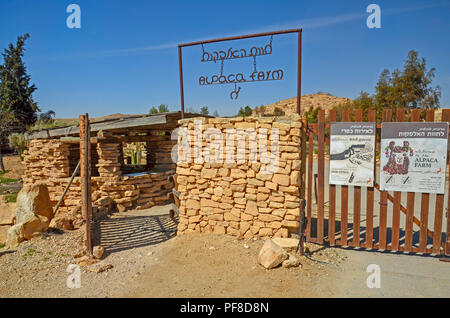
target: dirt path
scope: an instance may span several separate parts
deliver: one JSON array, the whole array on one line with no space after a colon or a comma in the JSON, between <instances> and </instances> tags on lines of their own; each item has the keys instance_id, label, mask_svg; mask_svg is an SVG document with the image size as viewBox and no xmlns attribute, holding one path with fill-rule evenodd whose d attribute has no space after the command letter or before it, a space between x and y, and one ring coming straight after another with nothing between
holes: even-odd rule
<instances>
[{"instance_id":1,"label":"dirt path","mask_svg":"<svg viewBox=\"0 0 450 318\"><path fill-rule=\"evenodd\" d=\"M101 244L106 247L105 258L98 264L110 264L113 268L100 273L91 272L88 267L81 267L81 288L69 289L66 284L68 264L76 264L76 256L80 251L83 234L81 230L62 233L54 232L45 233L42 237L21 244L18 248L11 250L0 249L0 297L300 297L450 297L450 263L439 262L436 258L328 248L308 243L314 258L333 263L333 265L320 265L302 257L302 267L287 269L282 267L267 271L257 264L257 255L264 241L260 240L239 240L234 237L209 234L175 236L173 230L175 226L163 210L119 212L103 221L97 229L101 235ZM365 271L369 264L379 264L381 271L381 289L369 289L365 283L369 274Z\"/></svg>"},{"instance_id":2,"label":"dirt path","mask_svg":"<svg viewBox=\"0 0 450 318\"><path fill-rule=\"evenodd\" d=\"M79 253L83 234L81 230L60 234L53 232L23 243L16 249L10 250L0 249L0 297L316 297L331 296L326 289L318 286L317 282L326 278L332 271L336 271L342 265L323 267L302 257L302 267L289 269L279 268L267 271L257 264L257 255L264 241L258 240L238 240L234 237L215 235L186 235L177 237L170 233L171 226L167 220L168 216L144 211L134 211L116 215L102 222L99 228L102 234L101 240L106 249L105 258L99 264L109 264L114 267L102 273L93 273L86 267L81 267L81 289L69 289L66 284L68 264L76 264L75 255ZM339 251L334 249L324 249L317 245L308 245L316 258L339 264L343 262Z\"/></svg>"},{"instance_id":3,"label":"dirt path","mask_svg":"<svg viewBox=\"0 0 450 318\"><path fill-rule=\"evenodd\" d=\"M328 283L333 286L333 294L337 297L450 297L450 263L442 262L434 257L414 255L375 252L360 250L341 250L341 253L347 257L347 261L343 267L338 271L331 273ZM380 288L367 288L367 279L373 272L369 273L365 271L370 264L375 264L379 266L380 270Z\"/></svg>"}]
</instances>

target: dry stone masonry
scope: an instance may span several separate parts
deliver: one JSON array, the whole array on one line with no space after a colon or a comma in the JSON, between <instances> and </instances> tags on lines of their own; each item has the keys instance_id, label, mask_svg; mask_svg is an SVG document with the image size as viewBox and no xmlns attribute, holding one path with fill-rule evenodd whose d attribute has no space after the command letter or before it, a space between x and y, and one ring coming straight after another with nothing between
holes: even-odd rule
<instances>
[{"instance_id":1,"label":"dry stone masonry","mask_svg":"<svg viewBox=\"0 0 450 318\"><path fill-rule=\"evenodd\" d=\"M156 204L169 200L173 183L168 178L175 173L175 169L157 170L151 173L136 175L123 175L121 168L121 142L113 143L103 143L91 144L92 154L92 185L93 217L109 212L111 208L115 207L120 211L134 208L139 209L148 208ZM52 209L54 209L64 190L79 159L79 151L73 149L74 144L66 143L58 139L34 139L29 141L28 149L24 154L24 161L27 169L23 178L25 186L37 183L47 185ZM82 218L80 206L81 194L80 177L75 177L54 220L54 226L66 228L70 227L67 223L67 217L71 224L78 224ZM160 137L156 137L157 143L162 146ZM151 151L158 151L158 149L151 149Z\"/></svg>"},{"instance_id":2,"label":"dry stone masonry","mask_svg":"<svg viewBox=\"0 0 450 318\"><path fill-rule=\"evenodd\" d=\"M186 155L187 151L179 150L179 159L177 163L177 189L180 193L180 212L178 233L210 232L245 237L288 237L290 233L299 230L299 207L301 152L301 121L297 118L293 120L284 120L271 117L239 117L235 118L192 118L178 121L188 135L192 153ZM271 152L272 135L278 131L278 167L271 173L267 173L267 167L274 162L262 163L264 159L260 151L261 147L267 142L267 151ZM238 146L238 138L249 136L244 148ZM245 153L245 160L236 160L239 153ZM252 143L256 143L258 147L256 155L252 149ZM260 136L266 129L268 133L265 141ZM204 160L193 160L200 152ZM226 160L228 154L233 154L235 160ZM201 142L197 138L201 131ZM258 132L256 136L251 134L252 131ZM179 136L179 145L183 138ZM234 129L236 133L228 133ZM201 126L195 123L201 121Z\"/></svg>"}]
</instances>

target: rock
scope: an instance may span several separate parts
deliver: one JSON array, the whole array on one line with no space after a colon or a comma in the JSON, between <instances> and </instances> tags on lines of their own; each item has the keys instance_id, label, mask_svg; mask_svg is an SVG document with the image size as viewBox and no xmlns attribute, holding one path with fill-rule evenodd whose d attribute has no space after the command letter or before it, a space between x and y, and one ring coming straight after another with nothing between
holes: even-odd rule
<instances>
[{"instance_id":1,"label":"rock","mask_svg":"<svg viewBox=\"0 0 450 318\"><path fill-rule=\"evenodd\" d=\"M123 205L122 204L118 204L116 205L118 212L125 212L127 208Z\"/></svg>"},{"instance_id":2,"label":"rock","mask_svg":"<svg viewBox=\"0 0 450 318\"><path fill-rule=\"evenodd\" d=\"M296 250L299 242L299 239L291 238L284 238L279 237L271 239L276 243L276 244L288 252Z\"/></svg>"},{"instance_id":3,"label":"rock","mask_svg":"<svg viewBox=\"0 0 450 318\"><path fill-rule=\"evenodd\" d=\"M17 197L17 206L15 211L17 223L24 223L25 220L29 220L29 215L32 214L45 217L49 221L53 216L53 211L47 186L43 184L37 183L38 184L27 185L22 188Z\"/></svg>"},{"instance_id":4,"label":"rock","mask_svg":"<svg viewBox=\"0 0 450 318\"><path fill-rule=\"evenodd\" d=\"M83 226L85 221L84 220L83 218L76 218L72 223L74 229L78 229L82 227Z\"/></svg>"},{"instance_id":5,"label":"rock","mask_svg":"<svg viewBox=\"0 0 450 318\"><path fill-rule=\"evenodd\" d=\"M6 246L11 247L15 247L24 240L24 234L23 225L21 224L16 224L8 229L6 236Z\"/></svg>"},{"instance_id":6,"label":"rock","mask_svg":"<svg viewBox=\"0 0 450 318\"><path fill-rule=\"evenodd\" d=\"M94 246L93 249L93 256L97 259L101 259L104 253L104 248L101 246Z\"/></svg>"},{"instance_id":7,"label":"rock","mask_svg":"<svg viewBox=\"0 0 450 318\"><path fill-rule=\"evenodd\" d=\"M23 227L23 232L24 238L28 240L34 237L36 237L47 230L49 226L49 221L46 217L37 215L33 215L29 214L29 218L25 220L21 223Z\"/></svg>"},{"instance_id":8,"label":"rock","mask_svg":"<svg viewBox=\"0 0 450 318\"><path fill-rule=\"evenodd\" d=\"M87 256L83 256L77 260L77 264L80 266L89 266L94 264L100 261L97 259L90 258L90 257L86 255Z\"/></svg>"},{"instance_id":9,"label":"rock","mask_svg":"<svg viewBox=\"0 0 450 318\"><path fill-rule=\"evenodd\" d=\"M109 197L105 196L103 197L102 197L96 201L95 202L96 205L101 206L110 206L115 202Z\"/></svg>"},{"instance_id":10,"label":"rock","mask_svg":"<svg viewBox=\"0 0 450 318\"><path fill-rule=\"evenodd\" d=\"M15 245L26 239L30 239L47 230L51 219L53 215L49 193L46 185L40 183L25 186L19 193L17 197L17 204L15 212L16 221L18 226L8 231L7 240L10 244Z\"/></svg>"},{"instance_id":11,"label":"rock","mask_svg":"<svg viewBox=\"0 0 450 318\"><path fill-rule=\"evenodd\" d=\"M57 216L50 221L49 227L56 228L63 230L73 230L74 228L72 224L73 221L72 218L65 216Z\"/></svg>"},{"instance_id":12,"label":"rock","mask_svg":"<svg viewBox=\"0 0 450 318\"><path fill-rule=\"evenodd\" d=\"M271 269L276 267L282 263L282 262L288 258L287 252L271 240L266 240L265 244L264 244L259 253L258 258L258 263L267 269Z\"/></svg>"},{"instance_id":13,"label":"rock","mask_svg":"<svg viewBox=\"0 0 450 318\"><path fill-rule=\"evenodd\" d=\"M83 257L86 253L86 250L82 250L77 252L72 256L75 258L79 258Z\"/></svg>"},{"instance_id":14,"label":"rock","mask_svg":"<svg viewBox=\"0 0 450 318\"><path fill-rule=\"evenodd\" d=\"M301 266L300 259L295 256L296 255L290 254L288 259L283 261L282 263L282 267L287 268L296 267Z\"/></svg>"},{"instance_id":15,"label":"rock","mask_svg":"<svg viewBox=\"0 0 450 318\"><path fill-rule=\"evenodd\" d=\"M100 273L108 270L114 267L113 266L112 264L104 264L96 263L98 264L94 264L87 267L88 270L95 273Z\"/></svg>"},{"instance_id":16,"label":"rock","mask_svg":"<svg viewBox=\"0 0 450 318\"><path fill-rule=\"evenodd\" d=\"M72 208L70 212L71 215L76 216L77 214L81 214L81 204L78 204Z\"/></svg>"}]
</instances>

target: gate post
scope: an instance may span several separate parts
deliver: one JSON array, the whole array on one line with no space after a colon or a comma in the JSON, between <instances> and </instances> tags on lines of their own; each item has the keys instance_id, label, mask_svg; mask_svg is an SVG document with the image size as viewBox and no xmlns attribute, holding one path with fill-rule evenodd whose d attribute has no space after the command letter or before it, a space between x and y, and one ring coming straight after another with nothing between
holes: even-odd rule
<instances>
[{"instance_id":1,"label":"gate post","mask_svg":"<svg viewBox=\"0 0 450 318\"><path fill-rule=\"evenodd\" d=\"M301 160L300 167L300 199L305 199L306 187L306 150L307 128L307 124L306 117L304 114L301 119L301 137L300 144L301 142L300 156Z\"/></svg>"},{"instance_id":2,"label":"gate post","mask_svg":"<svg viewBox=\"0 0 450 318\"><path fill-rule=\"evenodd\" d=\"M89 117L87 113L80 116L80 177L82 210L82 214L86 220L86 245L89 255L92 255L92 247L91 224L92 209L91 194L91 155L90 132Z\"/></svg>"}]
</instances>

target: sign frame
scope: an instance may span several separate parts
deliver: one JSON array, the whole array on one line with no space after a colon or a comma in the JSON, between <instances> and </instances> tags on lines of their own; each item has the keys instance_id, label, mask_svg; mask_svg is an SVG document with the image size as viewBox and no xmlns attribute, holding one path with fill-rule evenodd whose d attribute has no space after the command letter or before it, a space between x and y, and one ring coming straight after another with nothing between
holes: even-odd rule
<instances>
[{"instance_id":1,"label":"sign frame","mask_svg":"<svg viewBox=\"0 0 450 318\"><path fill-rule=\"evenodd\" d=\"M383 122L381 128L380 151L380 189L384 191L414 192L434 194L445 194L446 183L447 155L448 148L449 126L448 122ZM433 150L440 146L444 146L445 142L445 149L441 152ZM411 180L410 176L420 174ZM394 184L387 186L387 183L394 181ZM435 170L436 176L430 173ZM419 177L419 181L414 180Z\"/></svg>"},{"instance_id":2,"label":"sign frame","mask_svg":"<svg viewBox=\"0 0 450 318\"><path fill-rule=\"evenodd\" d=\"M191 42L189 43L178 44L179 73L180 83L181 112L181 118L184 119L184 84L183 77L182 54L182 48L185 47L200 45L211 43L229 41L268 36L293 33L298 33L298 53L297 60L298 58L297 75L297 112L300 116L301 108L301 60L302 38L302 31L301 27L296 29L292 29L276 31L261 33L244 35L240 36L226 37L202 41Z\"/></svg>"},{"instance_id":3,"label":"sign frame","mask_svg":"<svg viewBox=\"0 0 450 318\"><path fill-rule=\"evenodd\" d=\"M348 186L373 187L375 183L375 160L376 138L376 122L332 122L330 125L330 143L329 174L329 184L335 185ZM332 153L332 148L340 147L336 153ZM333 169L341 172L342 176L337 173L333 173Z\"/></svg>"}]
</instances>

